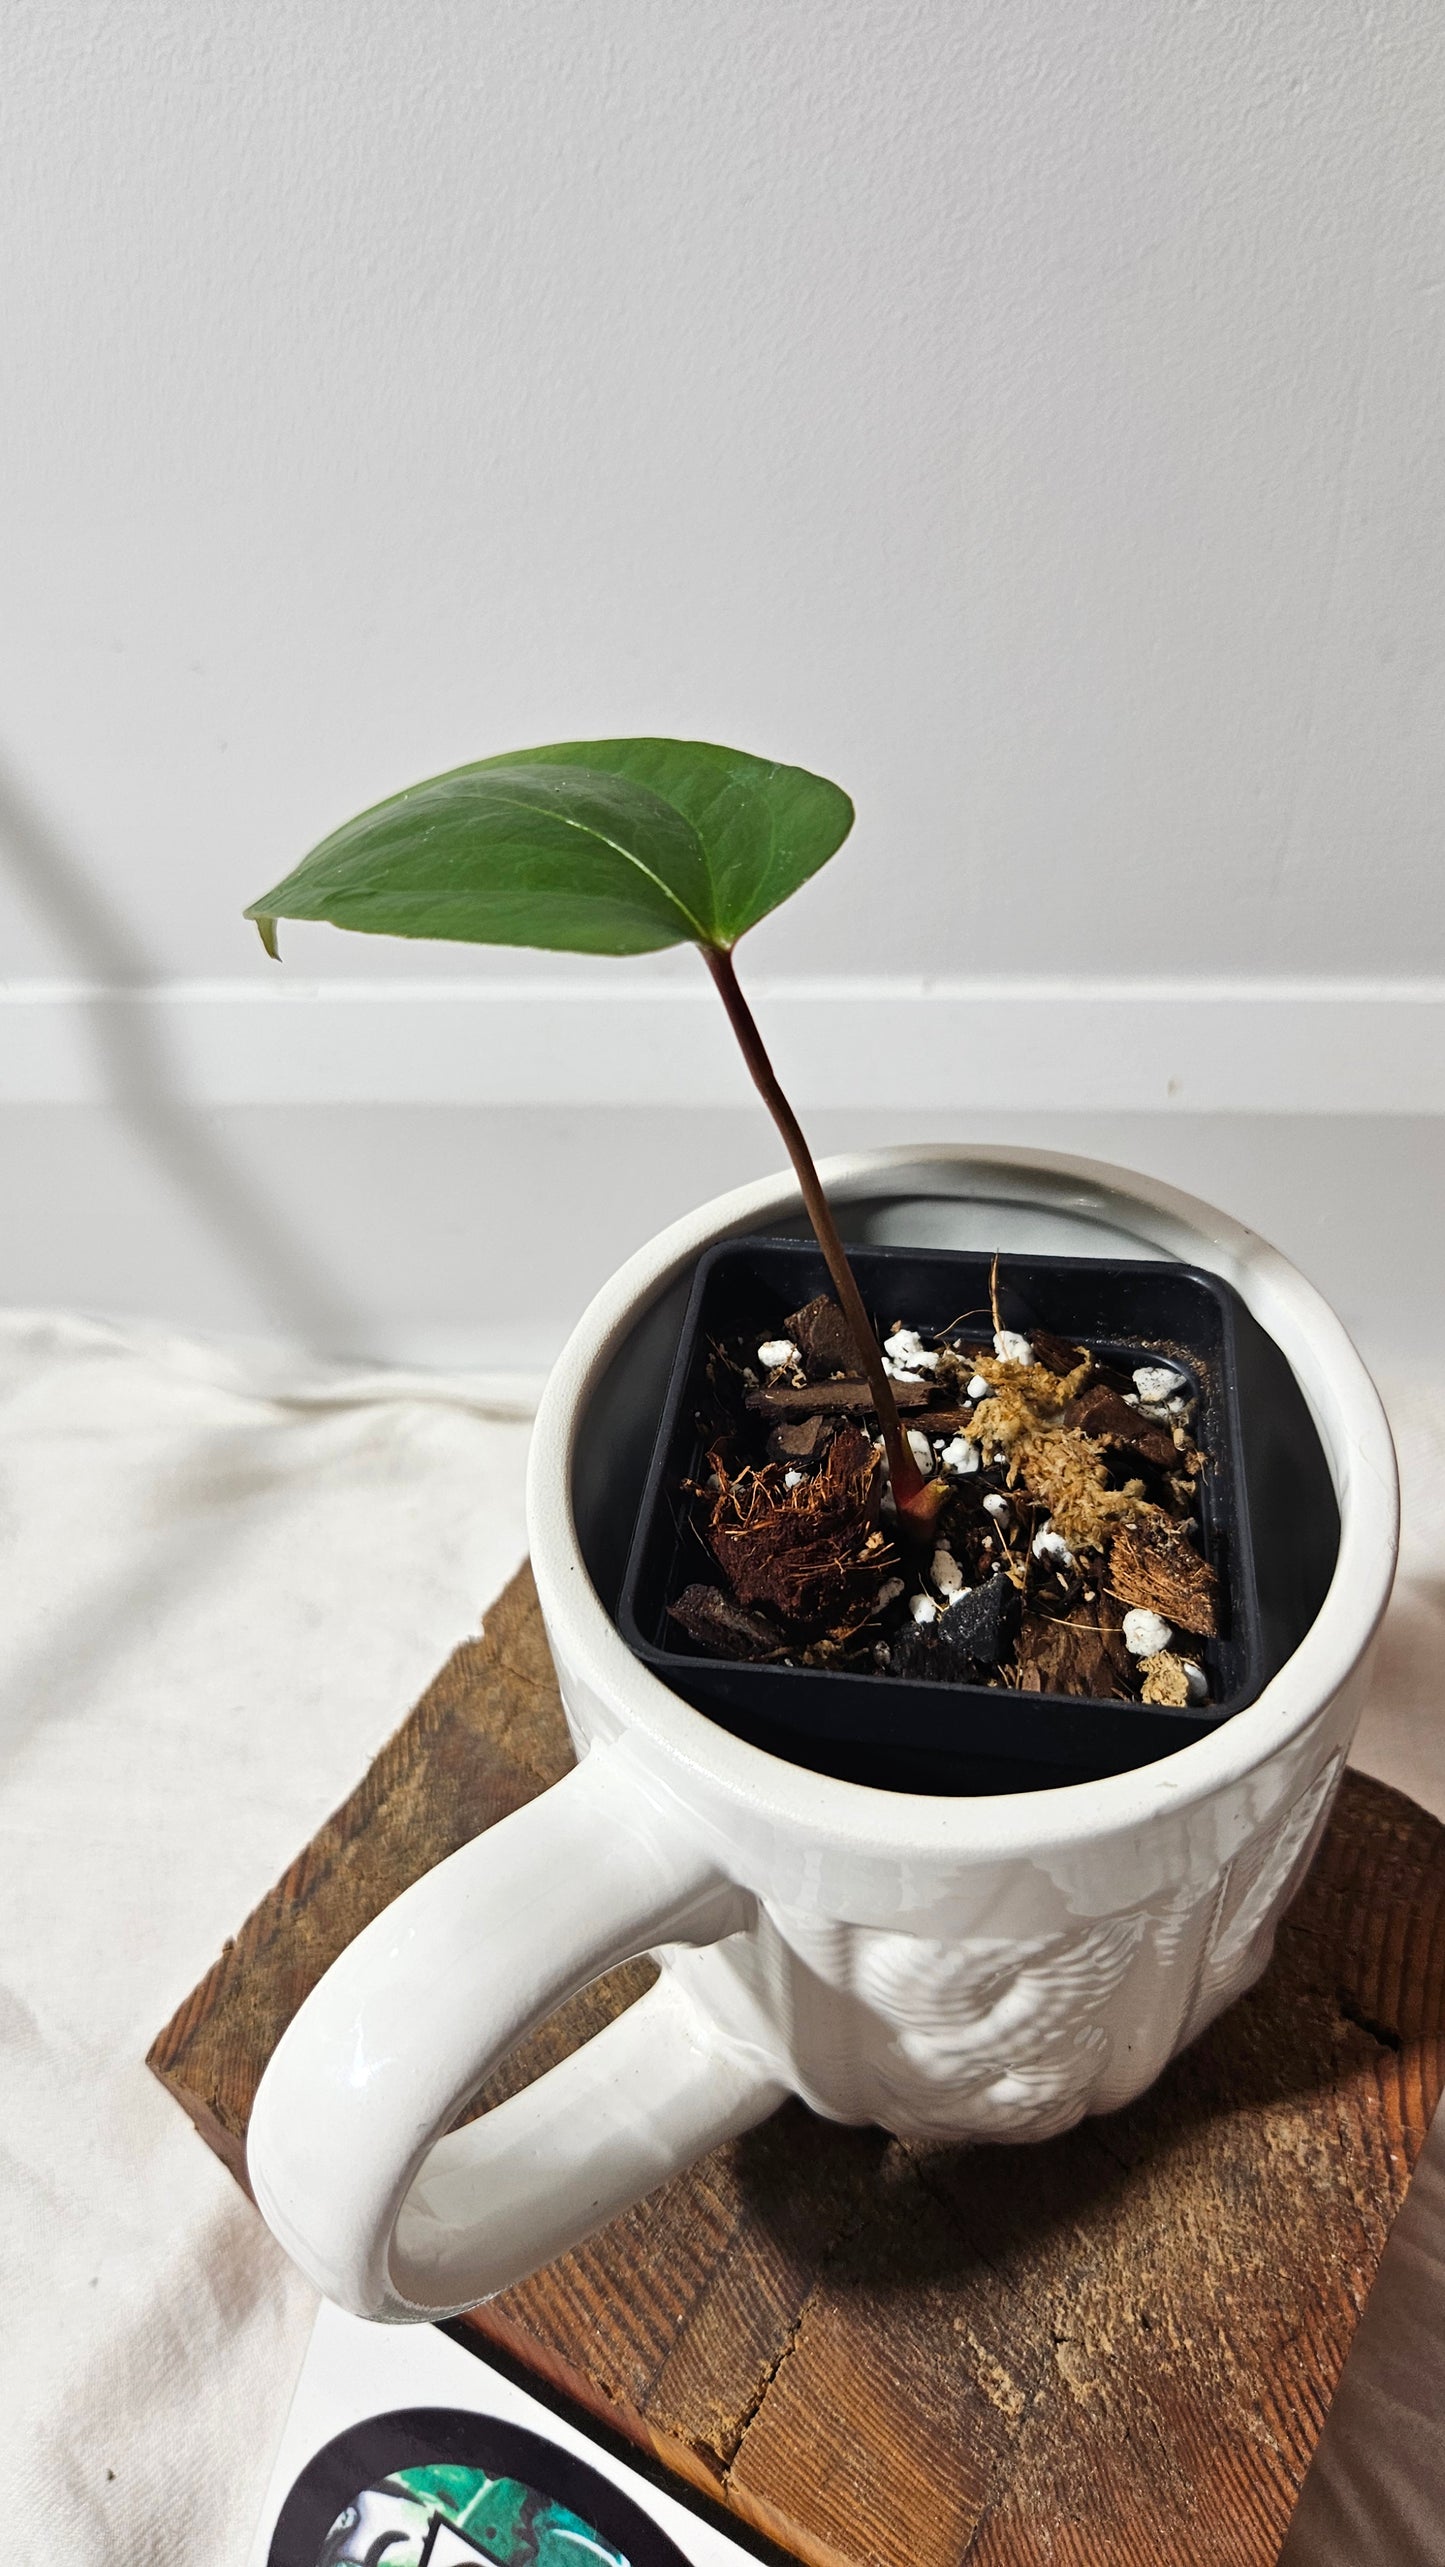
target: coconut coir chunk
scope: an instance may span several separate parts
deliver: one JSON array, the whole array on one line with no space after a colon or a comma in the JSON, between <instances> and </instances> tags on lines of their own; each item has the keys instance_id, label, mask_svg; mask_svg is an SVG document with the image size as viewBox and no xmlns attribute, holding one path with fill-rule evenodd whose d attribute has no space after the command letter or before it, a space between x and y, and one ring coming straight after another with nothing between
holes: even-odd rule
<instances>
[{"instance_id":1,"label":"coconut coir chunk","mask_svg":"<svg viewBox=\"0 0 1445 2567\"><path fill-rule=\"evenodd\" d=\"M842 1626L857 1626L872 1615L883 1578L895 1555L879 1528L883 1476L881 1454L867 1434L847 1423L836 1430L819 1471L790 1488L782 1465L768 1462L731 1475L720 1450L708 1456L717 1484L708 1530L708 1541L736 1599L745 1607L769 1608L794 1626L841 1636Z\"/></svg>"},{"instance_id":2,"label":"coconut coir chunk","mask_svg":"<svg viewBox=\"0 0 1445 2567\"><path fill-rule=\"evenodd\" d=\"M1127 1605L1152 1610L1173 1626L1195 1635L1214 1636L1218 1630L1218 1579L1214 1568L1197 1553L1186 1538L1154 1524L1138 1523L1116 1532L1108 1550L1110 1582L1114 1595Z\"/></svg>"}]
</instances>

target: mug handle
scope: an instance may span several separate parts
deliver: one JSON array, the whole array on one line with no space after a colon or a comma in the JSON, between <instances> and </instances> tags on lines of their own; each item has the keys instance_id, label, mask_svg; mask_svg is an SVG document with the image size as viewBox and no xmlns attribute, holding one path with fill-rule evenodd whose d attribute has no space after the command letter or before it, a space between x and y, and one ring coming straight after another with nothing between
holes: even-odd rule
<instances>
[{"instance_id":1,"label":"mug handle","mask_svg":"<svg viewBox=\"0 0 1445 2567\"><path fill-rule=\"evenodd\" d=\"M751 1923L755 1905L689 1831L683 1811L658 1807L634 1779L628 1741L594 1747L568 1776L425 1873L358 1934L308 1995L275 2050L258 2087L247 2136L247 2173L257 2204L285 2250L326 2296L359 2316L404 2323L454 2315L524 2278L718 2144L768 2116L791 2090L772 2058L713 2024L671 1973L563 2062L461 2130L451 2125L519 2040L601 1972L662 1944L710 1945Z\"/></svg>"}]
</instances>

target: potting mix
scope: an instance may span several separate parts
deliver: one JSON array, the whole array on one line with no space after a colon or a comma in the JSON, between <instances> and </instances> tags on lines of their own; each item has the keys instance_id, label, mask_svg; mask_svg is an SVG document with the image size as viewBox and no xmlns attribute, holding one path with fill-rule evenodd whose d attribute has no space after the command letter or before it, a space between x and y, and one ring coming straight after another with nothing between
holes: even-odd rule
<instances>
[{"instance_id":1,"label":"potting mix","mask_svg":"<svg viewBox=\"0 0 1445 2567\"><path fill-rule=\"evenodd\" d=\"M690 1520L717 1573L691 1581L667 1609L696 1645L717 1656L1193 1709L1209 1702L1209 1680L1197 1649L1222 1626L1219 1575L1200 1550L1200 1483L1207 1461L1194 1440L1195 1390L1182 1364L1144 1348L1127 1368L1037 1329L1028 1336L996 1326L982 1342L978 1321L926 1335L898 1318L883 1340L887 1365L918 1462L945 1490L929 1544L902 1537L856 1349L839 1306L825 1294L791 1314L774 1336L715 1343L706 1370L712 1404L705 1474L685 1484Z\"/></svg>"}]
</instances>

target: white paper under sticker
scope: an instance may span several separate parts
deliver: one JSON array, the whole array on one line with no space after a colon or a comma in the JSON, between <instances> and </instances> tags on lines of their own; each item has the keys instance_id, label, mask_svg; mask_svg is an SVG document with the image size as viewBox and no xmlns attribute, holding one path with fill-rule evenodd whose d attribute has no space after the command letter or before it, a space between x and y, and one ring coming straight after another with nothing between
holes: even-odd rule
<instances>
[{"instance_id":1,"label":"white paper under sticker","mask_svg":"<svg viewBox=\"0 0 1445 2567\"><path fill-rule=\"evenodd\" d=\"M320 2310L293 2402L248 2567L357 2567L381 2557L391 2567L634 2567L755 2567L755 2554L434 2327L393 2328L367 2324L327 2305Z\"/></svg>"}]
</instances>

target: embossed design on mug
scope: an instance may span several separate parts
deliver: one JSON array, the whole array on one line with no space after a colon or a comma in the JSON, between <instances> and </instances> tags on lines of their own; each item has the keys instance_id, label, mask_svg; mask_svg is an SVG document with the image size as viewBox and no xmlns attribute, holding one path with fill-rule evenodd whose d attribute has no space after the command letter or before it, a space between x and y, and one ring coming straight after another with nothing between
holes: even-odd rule
<instances>
[{"instance_id":1,"label":"embossed design on mug","mask_svg":"<svg viewBox=\"0 0 1445 2567\"><path fill-rule=\"evenodd\" d=\"M1090 1919L1072 1931L1013 1943L981 1937L953 1944L913 1936L875 1933L857 1939L854 1985L859 1998L890 2025L890 2035L877 2064L878 2118L902 2135L1048 2136L1082 2115L1110 2048L1108 2012L1150 1928L1146 1914Z\"/></svg>"},{"instance_id":2,"label":"embossed design on mug","mask_svg":"<svg viewBox=\"0 0 1445 2567\"><path fill-rule=\"evenodd\" d=\"M1184 2039L1191 2039L1261 1975L1271 1956L1278 1923L1316 1847L1345 1767L1346 1752L1341 1748L1274 1824L1234 1859L1223 1887L1218 1914Z\"/></svg>"}]
</instances>

